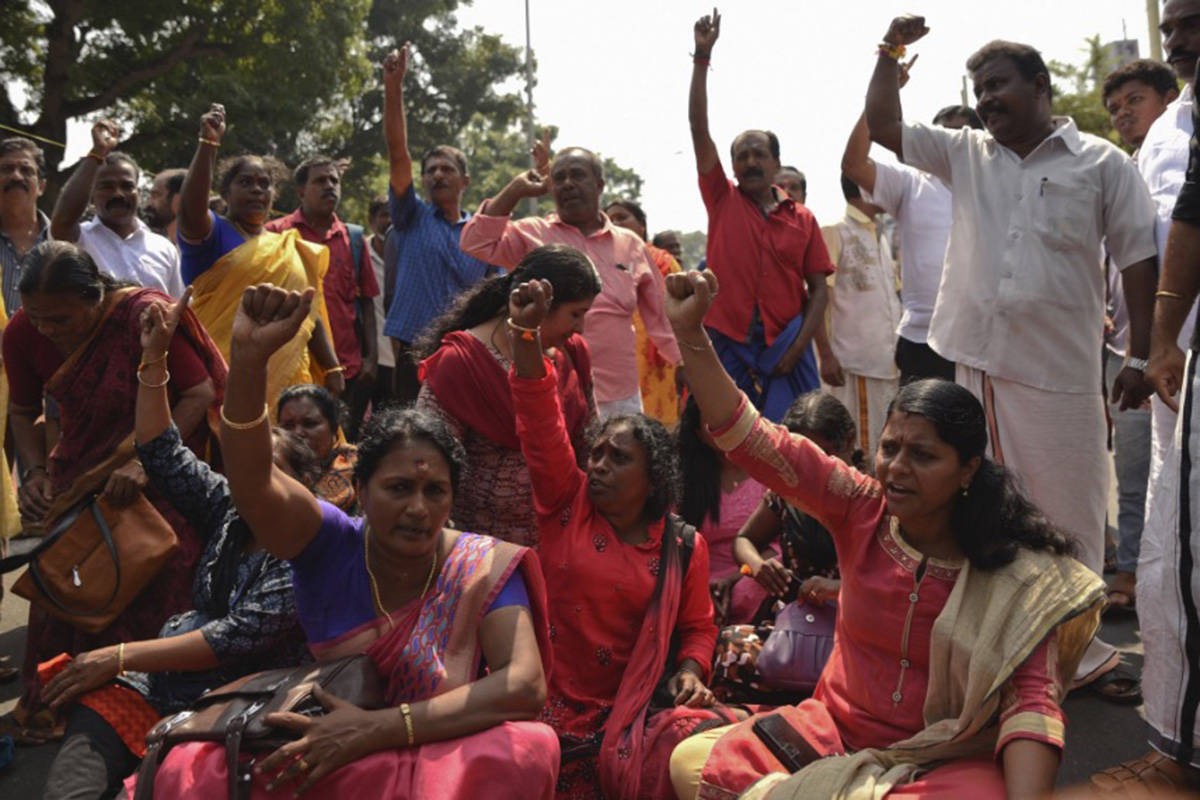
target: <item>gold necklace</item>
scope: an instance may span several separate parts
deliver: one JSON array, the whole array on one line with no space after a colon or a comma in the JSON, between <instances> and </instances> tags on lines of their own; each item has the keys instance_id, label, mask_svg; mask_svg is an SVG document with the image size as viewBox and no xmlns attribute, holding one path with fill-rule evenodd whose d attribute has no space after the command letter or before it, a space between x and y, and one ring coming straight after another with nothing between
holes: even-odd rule
<instances>
[{"instance_id":1,"label":"gold necklace","mask_svg":"<svg viewBox=\"0 0 1200 800\"><path fill-rule=\"evenodd\" d=\"M384 609L376 579L370 567L368 545L370 530L369 524L364 521L364 564L367 571L372 591L374 603L379 614L387 619L390 628L391 626L391 615ZM427 593L434 577L437 560L437 553L435 548L430 570L418 599L423 599Z\"/></svg>"}]
</instances>

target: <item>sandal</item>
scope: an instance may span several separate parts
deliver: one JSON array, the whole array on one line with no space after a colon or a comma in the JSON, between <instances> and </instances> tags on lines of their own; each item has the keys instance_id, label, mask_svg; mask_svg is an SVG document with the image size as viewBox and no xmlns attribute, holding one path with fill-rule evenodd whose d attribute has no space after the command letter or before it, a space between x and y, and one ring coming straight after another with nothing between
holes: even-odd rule
<instances>
[{"instance_id":1,"label":"sandal","mask_svg":"<svg viewBox=\"0 0 1200 800\"><path fill-rule=\"evenodd\" d=\"M1081 691L1090 693L1109 702L1120 705L1137 705L1142 703L1143 699L1140 686L1140 677L1124 664L1119 662L1116 666L1089 680L1085 683L1074 686L1071 691Z\"/></svg>"},{"instance_id":2,"label":"sandal","mask_svg":"<svg viewBox=\"0 0 1200 800\"><path fill-rule=\"evenodd\" d=\"M1200 771L1181 765L1156 751L1151 751L1140 758L1125 762L1092 775L1090 781L1092 788L1106 794L1129 796L1143 793L1147 796L1155 796L1165 792L1178 792L1200 788Z\"/></svg>"},{"instance_id":3,"label":"sandal","mask_svg":"<svg viewBox=\"0 0 1200 800\"><path fill-rule=\"evenodd\" d=\"M1109 588L1106 593L1107 604L1103 612L1104 615L1114 614L1115 615L1124 615L1136 612L1136 596L1133 594L1118 588Z\"/></svg>"}]
</instances>

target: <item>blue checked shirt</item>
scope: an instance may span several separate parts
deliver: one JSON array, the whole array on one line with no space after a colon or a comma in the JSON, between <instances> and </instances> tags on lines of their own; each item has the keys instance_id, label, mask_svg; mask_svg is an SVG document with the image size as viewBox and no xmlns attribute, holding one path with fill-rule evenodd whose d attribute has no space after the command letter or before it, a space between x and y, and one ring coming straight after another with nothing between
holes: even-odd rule
<instances>
[{"instance_id":1,"label":"blue checked shirt","mask_svg":"<svg viewBox=\"0 0 1200 800\"><path fill-rule=\"evenodd\" d=\"M6 313L10 319L21 306L21 301L18 286L21 275L21 269L30 253L19 254L13 242L0 231L0 295L2 295ZM33 246L50 239L49 230L50 221L46 214L38 210L39 229Z\"/></svg>"},{"instance_id":2,"label":"blue checked shirt","mask_svg":"<svg viewBox=\"0 0 1200 800\"><path fill-rule=\"evenodd\" d=\"M446 310L456 297L495 270L488 264L461 251L459 244L462 229L471 215L463 211L461 218L452 223L443 217L441 211L418 197L412 184L402 195L397 196L389 186L389 203L392 225L385 247L385 270L395 269L395 286L384 330L387 336L411 344L434 318Z\"/></svg>"}]
</instances>

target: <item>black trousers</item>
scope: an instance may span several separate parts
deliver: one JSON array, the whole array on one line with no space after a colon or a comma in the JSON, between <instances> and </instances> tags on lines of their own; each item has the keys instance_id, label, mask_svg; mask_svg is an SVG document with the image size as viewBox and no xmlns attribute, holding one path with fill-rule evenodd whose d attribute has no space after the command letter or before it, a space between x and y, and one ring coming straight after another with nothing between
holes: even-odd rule
<instances>
[{"instance_id":1,"label":"black trousers","mask_svg":"<svg viewBox=\"0 0 1200 800\"><path fill-rule=\"evenodd\" d=\"M897 341L894 360L900 371L900 385L902 386L913 381L928 378L939 378L953 382L955 378L955 364L937 354L928 344L914 342L901 337Z\"/></svg>"},{"instance_id":2,"label":"black trousers","mask_svg":"<svg viewBox=\"0 0 1200 800\"><path fill-rule=\"evenodd\" d=\"M140 761L125 745L120 737L104 718L90 708L76 704L70 709L63 741L52 763L43 792L43 800L107 800L122 792L122 781L138 768Z\"/></svg>"}]
</instances>

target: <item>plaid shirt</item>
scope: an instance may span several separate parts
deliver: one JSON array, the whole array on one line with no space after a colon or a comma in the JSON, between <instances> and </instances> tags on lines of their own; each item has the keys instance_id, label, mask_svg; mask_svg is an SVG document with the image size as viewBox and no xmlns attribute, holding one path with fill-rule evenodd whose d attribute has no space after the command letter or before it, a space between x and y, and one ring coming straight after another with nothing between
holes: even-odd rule
<instances>
[{"instance_id":1,"label":"plaid shirt","mask_svg":"<svg viewBox=\"0 0 1200 800\"><path fill-rule=\"evenodd\" d=\"M0 294L3 298L5 310L9 319L21 306L20 294L17 288L21 275L21 270L29 253L18 253L15 246L8 236L0 231ZM49 231L50 220L44 212L38 210L39 231L34 243L35 246L50 238Z\"/></svg>"}]
</instances>

